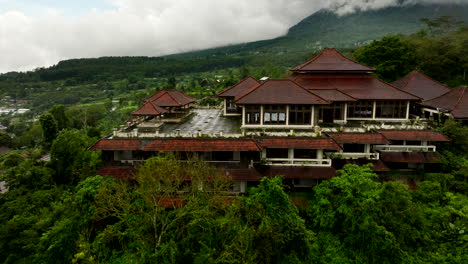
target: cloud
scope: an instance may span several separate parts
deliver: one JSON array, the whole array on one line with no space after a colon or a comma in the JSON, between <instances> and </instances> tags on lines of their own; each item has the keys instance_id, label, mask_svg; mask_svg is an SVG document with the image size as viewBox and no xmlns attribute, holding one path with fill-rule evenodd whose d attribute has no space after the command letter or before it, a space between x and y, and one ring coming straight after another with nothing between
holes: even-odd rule
<instances>
[{"instance_id":1,"label":"cloud","mask_svg":"<svg viewBox=\"0 0 468 264\"><path fill-rule=\"evenodd\" d=\"M42 7L48 11L47 15L34 16L29 12L11 11L0 13L0 72L16 70L30 70L36 67L49 66L61 60L72 58L111 56L157 56L230 44L273 38L286 33L289 28L305 17L322 8L330 8L339 14L345 14L360 9L380 8L404 2L448 2L433 0L316 0L196 0L106 0L114 7L110 9L91 10L79 16L70 16L52 7ZM452 0L456 2L467 2L467 0Z\"/></svg>"}]
</instances>

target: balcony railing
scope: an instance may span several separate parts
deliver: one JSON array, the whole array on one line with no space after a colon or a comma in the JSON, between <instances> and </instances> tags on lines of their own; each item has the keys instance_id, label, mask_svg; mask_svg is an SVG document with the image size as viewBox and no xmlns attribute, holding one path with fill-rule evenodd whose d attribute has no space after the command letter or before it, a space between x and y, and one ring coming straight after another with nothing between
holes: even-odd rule
<instances>
[{"instance_id":1,"label":"balcony railing","mask_svg":"<svg viewBox=\"0 0 468 264\"><path fill-rule=\"evenodd\" d=\"M375 150L390 152L435 152L436 150L436 146L430 145L426 146L412 145L376 145L372 147Z\"/></svg>"},{"instance_id":2,"label":"balcony railing","mask_svg":"<svg viewBox=\"0 0 468 264\"><path fill-rule=\"evenodd\" d=\"M331 167L331 159L306 159L292 158L294 159L286 158L269 158L265 159L265 165L274 166L301 166L320 167Z\"/></svg>"},{"instance_id":3,"label":"balcony railing","mask_svg":"<svg viewBox=\"0 0 468 264\"><path fill-rule=\"evenodd\" d=\"M334 159L332 158L341 159L362 159L375 160L379 160L379 153L360 153L342 152L344 153L336 152L329 152L324 154L329 158Z\"/></svg>"}]
</instances>

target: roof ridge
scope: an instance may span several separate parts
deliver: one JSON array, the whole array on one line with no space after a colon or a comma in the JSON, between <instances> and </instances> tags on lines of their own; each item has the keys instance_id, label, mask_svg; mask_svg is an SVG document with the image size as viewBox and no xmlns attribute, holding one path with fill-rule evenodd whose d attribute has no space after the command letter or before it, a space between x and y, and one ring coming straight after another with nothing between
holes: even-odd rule
<instances>
[{"instance_id":1,"label":"roof ridge","mask_svg":"<svg viewBox=\"0 0 468 264\"><path fill-rule=\"evenodd\" d=\"M376 80L384 84L389 86L390 87L407 94L419 99L421 102L423 98L422 98L409 92L403 90L389 83L385 82L374 76Z\"/></svg>"},{"instance_id":2,"label":"roof ridge","mask_svg":"<svg viewBox=\"0 0 468 264\"><path fill-rule=\"evenodd\" d=\"M421 71L417 69L415 71L421 74L426 77L432 81L434 81L434 82L439 84L450 90L451 88L436 80L427 75Z\"/></svg>"},{"instance_id":3,"label":"roof ridge","mask_svg":"<svg viewBox=\"0 0 468 264\"><path fill-rule=\"evenodd\" d=\"M260 82L250 75L248 76L243 79L239 81L235 84L231 86L224 89L218 93L218 96L225 92L226 92L232 89L245 81L249 79L252 79L258 83Z\"/></svg>"},{"instance_id":4,"label":"roof ridge","mask_svg":"<svg viewBox=\"0 0 468 264\"><path fill-rule=\"evenodd\" d=\"M407 86L410 81L414 76L417 71L418 73L418 70L416 69L412 71L403 77L404 79L407 75L408 77L406 81L402 87L400 88L403 88Z\"/></svg>"},{"instance_id":5,"label":"roof ridge","mask_svg":"<svg viewBox=\"0 0 468 264\"><path fill-rule=\"evenodd\" d=\"M293 80L288 80L292 82L304 90L313 95L321 99L322 100L331 104L331 102L316 94L305 88Z\"/></svg>"},{"instance_id":6,"label":"roof ridge","mask_svg":"<svg viewBox=\"0 0 468 264\"><path fill-rule=\"evenodd\" d=\"M458 87L462 89L462 93L458 100L457 101L454 107L451 111L455 110L455 109L459 104L460 102L463 98L465 94L466 88L468 87Z\"/></svg>"},{"instance_id":7,"label":"roof ridge","mask_svg":"<svg viewBox=\"0 0 468 264\"><path fill-rule=\"evenodd\" d=\"M373 67L370 67L368 66L355 61L345 56L335 48L324 48L317 54L312 58L304 63L298 66L291 68L290 71L300 71L301 68L309 64L310 64L316 60L324 53L327 51L333 51L341 57L348 61L359 65L369 69L369 71L373 71L377 70ZM366 71L364 70L350 70L353 71Z\"/></svg>"}]
</instances>

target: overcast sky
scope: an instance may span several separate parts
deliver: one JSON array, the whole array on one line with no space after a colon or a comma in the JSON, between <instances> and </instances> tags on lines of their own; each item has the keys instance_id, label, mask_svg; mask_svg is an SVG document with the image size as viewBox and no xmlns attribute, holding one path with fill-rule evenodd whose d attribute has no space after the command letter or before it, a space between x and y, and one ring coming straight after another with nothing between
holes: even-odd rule
<instances>
[{"instance_id":1,"label":"overcast sky","mask_svg":"<svg viewBox=\"0 0 468 264\"><path fill-rule=\"evenodd\" d=\"M51 66L61 60L75 58L109 56L157 56L230 44L273 38L285 34L288 28L319 9L330 8L340 15L353 12L357 9L369 9L382 8L400 3L431 2L445 3L449 2L468 3L468 0L77 0L73 1L55 0L0 0L0 72L30 70L38 67Z\"/></svg>"}]
</instances>

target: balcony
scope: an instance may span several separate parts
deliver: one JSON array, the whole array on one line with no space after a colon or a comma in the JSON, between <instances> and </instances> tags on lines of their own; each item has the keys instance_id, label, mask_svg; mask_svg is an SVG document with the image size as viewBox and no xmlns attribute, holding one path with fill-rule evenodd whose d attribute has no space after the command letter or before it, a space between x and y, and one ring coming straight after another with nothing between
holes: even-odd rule
<instances>
[{"instance_id":1,"label":"balcony","mask_svg":"<svg viewBox=\"0 0 468 264\"><path fill-rule=\"evenodd\" d=\"M326 157L332 159L334 158L339 159L362 159L375 160L379 160L379 153L362 153L342 152L344 153L336 152L327 152L329 153L325 153Z\"/></svg>"},{"instance_id":2,"label":"balcony","mask_svg":"<svg viewBox=\"0 0 468 264\"><path fill-rule=\"evenodd\" d=\"M375 150L387 152L435 152L436 150L436 146L430 145L426 146L414 145L376 145L372 147Z\"/></svg>"},{"instance_id":3,"label":"balcony","mask_svg":"<svg viewBox=\"0 0 468 264\"><path fill-rule=\"evenodd\" d=\"M266 158L265 161L265 165L272 166L298 166L319 167L331 167L331 163L332 163L331 159L306 159L292 158L294 159L286 158Z\"/></svg>"}]
</instances>

